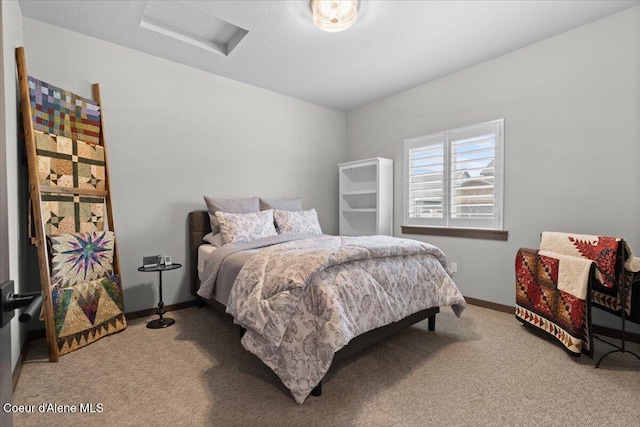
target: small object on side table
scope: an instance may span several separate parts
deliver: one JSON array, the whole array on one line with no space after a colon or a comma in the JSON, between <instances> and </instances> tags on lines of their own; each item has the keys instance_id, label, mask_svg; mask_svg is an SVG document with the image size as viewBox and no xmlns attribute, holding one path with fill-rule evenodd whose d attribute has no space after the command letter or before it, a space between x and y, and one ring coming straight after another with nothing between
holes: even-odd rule
<instances>
[{"instance_id":1,"label":"small object on side table","mask_svg":"<svg viewBox=\"0 0 640 427\"><path fill-rule=\"evenodd\" d=\"M152 320L147 324L147 328L156 329L165 328L174 324L175 320L171 318L164 318L165 313L162 292L162 272L165 271L181 268L182 265L177 263L173 263L168 265L160 265L153 267L139 267L137 271L148 272L159 272L159 297L158 310L155 312L159 315L159 319Z\"/></svg>"}]
</instances>

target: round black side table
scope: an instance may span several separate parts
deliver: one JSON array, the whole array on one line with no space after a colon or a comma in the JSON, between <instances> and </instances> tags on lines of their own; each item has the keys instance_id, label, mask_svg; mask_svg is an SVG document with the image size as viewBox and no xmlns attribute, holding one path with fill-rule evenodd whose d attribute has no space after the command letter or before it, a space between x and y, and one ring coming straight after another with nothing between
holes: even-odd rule
<instances>
[{"instance_id":1,"label":"round black side table","mask_svg":"<svg viewBox=\"0 0 640 427\"><path fill-rule=\"evenodd\" d=\"M156 329L165 328L174 324L175 320L171 318L164 318L165 310L163 309L164 305L162 293L162 272L177 269L182 267L182 265L178 263L173 263L169 265L161 265L153 267L139 267L137 271L146 272L159 272L159 297L158 310L155 312L159 315L159 319L152 320L147 324L147 328Z\"/></svg>"}]
</instances>

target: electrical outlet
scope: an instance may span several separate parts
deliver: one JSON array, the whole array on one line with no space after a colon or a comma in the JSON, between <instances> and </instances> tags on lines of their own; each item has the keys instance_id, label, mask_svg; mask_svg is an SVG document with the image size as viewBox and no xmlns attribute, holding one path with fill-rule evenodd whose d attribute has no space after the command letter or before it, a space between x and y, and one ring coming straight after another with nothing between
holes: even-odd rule
<instances>
[{"instance_id":1,"label":"electrical outlet","mask_svg":"<svg viewBox=\"0 0 640 427\"><path fill-rule=\"evenodd\" d=\"M458 264L454 262L451 263L451 269L450 267L451 272L456 273L458 272Z\"/></svg>"}]
</instances>

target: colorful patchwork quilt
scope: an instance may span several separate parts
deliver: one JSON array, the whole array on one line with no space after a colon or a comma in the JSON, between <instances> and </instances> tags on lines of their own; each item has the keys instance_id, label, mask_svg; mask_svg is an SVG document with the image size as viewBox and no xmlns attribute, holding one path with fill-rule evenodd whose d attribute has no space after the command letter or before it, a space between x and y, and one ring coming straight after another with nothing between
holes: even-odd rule
<instances>
[{"instance_id":1,"label":"colorful patchwork quilt","mask_svg":"<svg viewBox=\"0 0 640 427\"><path fill-rule=\"evenodd\" d=\"M46 235L52 235L83 232L100 231L104 230L104 199L100 197L93 197L56 194L42 194L41 199L41 206Z\"/></svg>"},{"instance_id":2,"label":"colorful patchwork quilt","mask_svg":"<svg viewBox=\"0 0 640 427\"><path fill-rule=\"evenodd\" d=\"M105 200L100 191L78 191L83 190L106 190L106 168L104 147L100 145L100 106L96 102L28 76L29 96L36 149L39 185L50 187L40 194L42 217L48 244L51 270L51 293L58 350L60 356L126 327L121 286L113 268L114 238L113 232L105 230Z\"/></svg>"},{"instance_id":3,"label":"colorful patchwork quilt","mask_svg":"<svg viewBox=\"0 0 640 427\"><path fill-rule=\"evenodd\" d=\"M76 233L48 236L51 259L50 265L51 271L51 285L55 288L66 288L82 282L86 282L113 275L113 254L115 237L113 232L108 231L100 232Z\"/></svg>"},{"instance_id":4,"label":"colorful patchwork quilt","mask_svg":"<svg viewBox=\"0 0 640 427\"><path fill-rule=\"evenodd\" d=\"M41 185L64 188L98 189L105 190L105 159L103 147L78 140L35 131L39 179ZM104 230L104 199L100 197L93 197L52 193L42 193L41 200L41 206L46 235L50 235L83 232L100 231Z\"/></svg>"},{"instance_id":5,"label":"colorful patchwork quilt","mask_svg":"<svg viewBox=\"0 0 640 427\"><path fill-rule=\"evenodd\" d=\"M520 249L517 254L515 263L516 277L516 318L527 326L535 328L563 345L567 352L578 357L582 352L593 357L593 350L589 301L586 297L590 289L590 275L592 262L584 259L577 267L572 265L565 266L563 262L567 260L552 256L548 253L542 254L533 249ZM574 275L580 281L576 287L568 284L566 278ZM564 272L568 268L570 270L577 269L571 273Z\"/></svg>"},{"instance_id":6,"label":"colorful patchwork quilt","mask_svg":"<svg viewBox=\"0 0 640 427\"><path fill-rule=\"evenodd\" d=\"M59 353L61 355L86 345L104 336L120 331L127 326L124 311L122 294L118 278L113 273L113 253L115 241L113 232L108 231L100 232L76 233L48 236L51 259L51 267L52 299L54 311L55 328Z\"/></svg>"},{"instance_id":7,"label":"colorful patchwork quilt","mask_svg":"<svg viewBox=\"0 0 640 427\"><path fill-rule=\"evenodd\" d=\"M60 356L87 345L103 337L120 331L126 328L127 324L124 312L123 300L117 277L111 276L87 282L78 283L70 287L52 289L52 298L58 350Z\"/></svg>"},{"instance_id":8,"label":"colorful patchwork quilt","mask_svg":"<svg viewBox=\"0 0 640 427\"><path fill-rule=\"evenodd\" d=\"M516 318L526 325L537 329L559 341L569 353L578 356L582 353L593 356L591 325L591 307L596 306L620 316L624 313L628 320L640 323L640 259L634 257L628 245L623 240L611 237L543 232L539 250L521 248L517 253L515 266L516 274ZM629 293L624 305L622 296L623 284L628 285Z\"/></svg>"},{"instance_id":9,"label":"colorful patchwork quilt","mask_svg":"<svg viewBox=\"0 0 640 427\"><path fill-rule=\"evenodd\" d=\"M583 259L588 259L597 263L597 274L598 281L604 288L612 288L616 286L617 279L616 264L619 246L621 239L612 237L598 236L552 232L543 232L541 237L540 250L556 253Z\"/></svg>"},{"instance_id":10,"label":"colorful patchwork quilt","mask_svg":"<svg viewBox=\"0 0 640 427\"><path fill-rule=\"evenodd\" d=\"M90 143L98 144L100 132L100 107L93 101L79 96L72 93L29 76L28 80L32 117L34 128L39 131L80 140Z\"/></svg>"},{"instance_id":11,"label":"colorful patchwork quilt","mask_svg":"<svg viewBox=\"0 0 640 427\"><path fill-rule=\"evenodd\" d=\"M612 237L550 232L543 232L541 240L540 251L550 251L593 261L596 265L596 280L593 284L590 297L592 305L612 313L621 317L624 304L626 319L636 323L640 323L640 265L640 259L633 256L632 250L624 240ZM623 301L621 279L628 287L629 292L625 305Z\"/></svg>"},{"instance_id":12,"label":"colorful patchwork quilt","mask_svg":"<svg viewBox=\"0 0 640 427\"><path fill-rule=\"evenodd\" d=\"M39 179L41 185L87 189L105 189L105 162L104 147L61 136L34 131L37 151Z\"/></svg>"}]
</instances>

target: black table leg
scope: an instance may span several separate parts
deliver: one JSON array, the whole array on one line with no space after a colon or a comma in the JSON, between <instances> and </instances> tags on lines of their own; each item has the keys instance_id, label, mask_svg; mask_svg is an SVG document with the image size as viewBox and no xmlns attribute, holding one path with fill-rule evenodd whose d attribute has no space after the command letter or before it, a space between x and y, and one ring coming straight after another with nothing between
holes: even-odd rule
<instances>
[{"instance_id":1,"label":"black table leg","mask_svg":"<svg viewBox=\"0 0 640 427\"><path fill-rule=\"evenodd\" d=\"M163 309L164 305L162 293L162 269L159 272L159 298L158 309L156 313L159 315L159 319L151 321L147 324L147 328L156 329L165 328L174 324L175 320L171 318L164 318L165 310Z\"/></svg>"}]
</instances>

